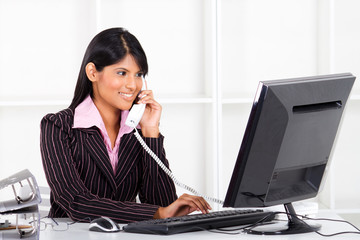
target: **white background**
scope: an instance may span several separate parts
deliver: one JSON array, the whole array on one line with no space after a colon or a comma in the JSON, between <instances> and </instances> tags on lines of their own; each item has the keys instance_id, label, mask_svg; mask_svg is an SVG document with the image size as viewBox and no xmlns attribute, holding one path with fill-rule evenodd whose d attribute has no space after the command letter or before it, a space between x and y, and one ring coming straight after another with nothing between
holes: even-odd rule
<instances>
[{"instance_id":1,"label":"white background","mask_svg":"<svg viewBox=\"0 0 360 240\"><path fill-rule=\"evenodd\" d=\"M165 137L165 146L172 169L178 179L206 194L224 198L228 183L241 141L258 81L344 72L351 72L356 76L360 76L360 1L353 0L151 0L0 0L0 179L27 167L36 177L40 185L47 185L43 172L39 148L39 122L46 113L56 112L67 107L71 100L82 58L88 43L96 33L110 27L124 27L137 36L147 54L150 68L148 82L163 107L161 130ZM332 209L355 221L360 218L360 165L358 152L360 131L360 84L358 79L355 85L344 116L337 143L333 151L333 162L324 190L316 200L322 207Z\"/></svg>"}]
</instances>

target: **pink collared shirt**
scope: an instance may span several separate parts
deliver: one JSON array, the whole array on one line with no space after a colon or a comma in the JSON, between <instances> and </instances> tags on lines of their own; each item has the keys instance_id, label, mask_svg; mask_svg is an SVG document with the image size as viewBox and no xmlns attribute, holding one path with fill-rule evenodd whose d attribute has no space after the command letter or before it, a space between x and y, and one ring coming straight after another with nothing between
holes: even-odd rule
<instances>
[{"instance_id":1,"label":"pink collared shirt","mask_svg":"<svg viewBox=\"0 0 360 240\"><path fill-rule=\"evenodd\" d=\"M89 128L95 126L99 128L109 155L110 161L115 174L118 162L118 157L120 141L121 137L125 134L130 133L133 129L125 124L126 119L128 115L129 111L121 111L120 129L115 142L114 148L111 148L111 142L106 129L105 125L99 112L93 101L89 95L85 98L83 102L81 103L75 108L73 128Z\"/></svg>"}]
</instances>

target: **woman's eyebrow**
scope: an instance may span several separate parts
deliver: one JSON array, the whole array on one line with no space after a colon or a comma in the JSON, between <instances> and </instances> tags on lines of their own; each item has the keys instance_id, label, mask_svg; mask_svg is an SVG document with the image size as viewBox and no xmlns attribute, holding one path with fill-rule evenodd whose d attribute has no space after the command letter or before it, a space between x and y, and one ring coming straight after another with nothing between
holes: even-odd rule
<instances>
[{"instance_id":1,"label":"woman's eyebrow","mask_svg":"<svg viewBox=\"0 0 360 240\"><path fill-rule=\"evenodd\" d=\"M128 69L120 67L114 69L117 70L121 70L130 71Z\"/></svg>"}]
</instances>

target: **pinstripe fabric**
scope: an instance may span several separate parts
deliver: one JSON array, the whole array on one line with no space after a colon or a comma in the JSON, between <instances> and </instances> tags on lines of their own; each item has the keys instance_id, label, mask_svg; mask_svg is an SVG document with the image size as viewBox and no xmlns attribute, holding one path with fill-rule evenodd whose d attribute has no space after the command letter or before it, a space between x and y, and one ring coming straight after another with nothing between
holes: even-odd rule
<instances>
[{"instance_id":1,"label":"pinstripe fabric","mask_svg":"<svg viewBox=\"0 0 360 240\"><path fill-rule=\"evenodd\" d=\"M69 108L55 114L48 114L41 120L41 139L40 146L44 170L51 192L50 198L51 206L49 217L69 217L74 220L80 220L86 217L95 218L102 216L106 216L118 222L130 222L152 218L159 206L167 206L177 198L173 181L161 170L153 159L144 151L132 132L123 136L120 143L119 162L115 174L112 168L106 148L98 128L72 129L73 119L73 111ZM158 138L144 138L149 147L168 165L163 146L163 135ZM135 198L138 193L142 204L135 203Z\"/></svg>"}]
</instances>

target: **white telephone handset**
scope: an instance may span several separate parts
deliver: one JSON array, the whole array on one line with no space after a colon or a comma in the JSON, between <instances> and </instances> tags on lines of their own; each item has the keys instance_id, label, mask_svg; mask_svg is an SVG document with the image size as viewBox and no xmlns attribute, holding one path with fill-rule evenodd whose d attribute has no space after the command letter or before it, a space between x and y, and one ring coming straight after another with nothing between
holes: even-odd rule
<instances>
[{"instance_id":1,"label":"white telephone handset","mask_svg":"<svg viewBox=\"0 0 360 240\"><path fill-rule=\"evenodd\" d=\"M135 129L135 135L137 139L141 145L145 150L156 162L165 173L173 180L175 184L182 188L183 188L196 195L201 196L205 199L219 204L223 204L223 201L222 201L218 199L209 197L201 194L194 189L184 184L177 180L173 174L164 164L159 158L147 145L143 139L138 132L136 128L140 121L143 115L146 105L147 104L134 104L131 109L125 122L126 125ZM145 81L143 77L143 85L142 90L146 89Z\"/></svg>"},{"instance_id":2,"label":"white telephone handset","mask_svg":"<svg viewBox=\"0 0 360 240\"><path fill-rule=\"evenodd\" d=\"M131 127L136 128L138 125L142 117L145 110L146 104L134 104L131 109L125 122L126 125ZM142 78L143 81L142 90L146 90L146 86L144 78Z\"/></svg>"}]
</instances>

